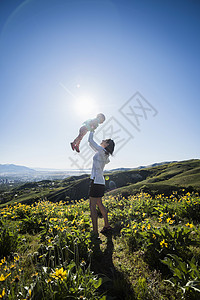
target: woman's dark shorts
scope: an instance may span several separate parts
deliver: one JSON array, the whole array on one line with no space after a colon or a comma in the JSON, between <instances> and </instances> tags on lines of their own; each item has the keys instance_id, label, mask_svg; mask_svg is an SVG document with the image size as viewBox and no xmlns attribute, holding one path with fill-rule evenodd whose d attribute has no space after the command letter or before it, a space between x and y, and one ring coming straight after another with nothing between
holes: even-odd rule
<instances>
[{"instance_id":1,"label":"woman's dark shorts","mask_svg":"<svg viewBox=\"0 0 200 300\"><path fill-rule=\"evenodd\" d=\"M90 180L89 191L89 197L96 197L94 198L103 197L104 195L105 189L105 185L103 184L98 184L94 183L94 180Z\"/></svg>"}]
</instances>

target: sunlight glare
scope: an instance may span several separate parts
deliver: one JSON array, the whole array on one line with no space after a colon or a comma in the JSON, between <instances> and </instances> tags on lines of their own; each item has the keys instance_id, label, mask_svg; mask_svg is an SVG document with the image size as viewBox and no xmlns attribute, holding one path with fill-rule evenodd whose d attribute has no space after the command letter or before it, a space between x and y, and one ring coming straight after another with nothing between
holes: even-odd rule
<instances>
[{"instance_id":1,"label":"sunlight glare","mask_svg":"<svg viewBox=\"0 0 200 300\"><path fill-rule=\"evenodd\" d=\"M91 114L92 113L96 114L95 113L95 104L94 100L88 97L82 97L76 100L78 101L75 101L75 110L77 114L86 116Z\"/></svg>"}]
</instances>

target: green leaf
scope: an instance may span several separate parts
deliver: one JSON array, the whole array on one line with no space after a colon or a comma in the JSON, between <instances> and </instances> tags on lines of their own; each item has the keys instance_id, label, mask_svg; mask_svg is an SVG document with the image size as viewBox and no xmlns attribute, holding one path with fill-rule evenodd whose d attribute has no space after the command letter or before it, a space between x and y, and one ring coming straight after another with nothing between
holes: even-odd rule
<instances>
[{"instance_id":1,"label":"green leaf","mask_svg":"<svg viewBox=\"0 0 200 300\"><path fill-rule=\"evenodd\" d=\"M173 270L175 277L176 275L179 279L183 279L184 275L179 268L174 268Z\"/></svg>"},{"instance_id":2,"label":"green leaf","mask_svg":"<svg viewBox=\"0 0 200 300\"><path fill-rule=\"evenodd\" d=\"M75 262L70 263L67 267L67 270L71 270L72 268L76 266Z\"/></svg>"},{"instance_id":3,"label":"green leaf","mask_svg":"<svg viewBox=\"0 0 200 300\"><path fill-rule=\"evenodd\" d=\"M168 258L170 257L165 257L164 260L162 260L160 261L166 265L171 269L173 268L173 263L171 259Z\"/></svg>"},{"instance_id":4,"label":"green leaf","mask_svg":"<svg viewBox=\"0 0 200 300\"><path fill-rule=\"evenodd\" d=\"M100 279L95 283L94 282L94 286L96 289L101 286L102 282L102 278L98 278Z\"/></svg>"}]
</instances>

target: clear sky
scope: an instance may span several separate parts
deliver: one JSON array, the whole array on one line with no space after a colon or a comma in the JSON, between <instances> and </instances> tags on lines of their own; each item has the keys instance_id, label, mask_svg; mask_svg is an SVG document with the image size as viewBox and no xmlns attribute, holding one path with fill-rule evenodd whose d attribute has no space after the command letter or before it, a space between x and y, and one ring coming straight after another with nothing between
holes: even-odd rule
<instances>
[{"instance_id":1,"label":"clear sky","mask_svg":"<svg viewBox=\"0 0 200 300\"><path fill-rule=\"evenodd\" d=\"M83 140L80 148L81 154L75 154L70 147L70 143L76 136L81 125L86 119L95 117L100 111L106 115L106 122L98 128L95 137L98 141L103 137L110 137L116 140L116 152L107 168L132 167L165 161L199 158L200 142L200 79L200 1L196 0L115 0L0 0L0 157L0 164L11 163L31 167L56 168L60 169L85 168L90 166L91 154L87 145L87 135Z\"/></svg>"}]
</instances>

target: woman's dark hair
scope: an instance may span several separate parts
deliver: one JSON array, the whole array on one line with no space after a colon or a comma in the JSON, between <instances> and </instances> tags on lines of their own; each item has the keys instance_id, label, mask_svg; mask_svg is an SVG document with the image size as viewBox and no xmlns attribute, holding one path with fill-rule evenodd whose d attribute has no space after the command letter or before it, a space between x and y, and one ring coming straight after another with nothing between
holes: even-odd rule
<instances>
[{"instance_id":1,"label":"woman's dark hair","mask_svg":"<svg viewBox=\"0 0 200 300\"><path fill-rule=\"evenodd\" d=\"M105 146L105 149L108 153L112 155L112 154L114 150L115 144L113 140L111 139L106 139L108 140L104 140L109 144L106 148Z\"/></svg>"}]
</instances>

